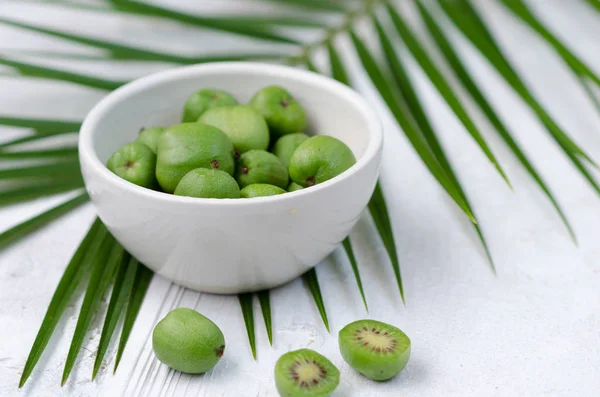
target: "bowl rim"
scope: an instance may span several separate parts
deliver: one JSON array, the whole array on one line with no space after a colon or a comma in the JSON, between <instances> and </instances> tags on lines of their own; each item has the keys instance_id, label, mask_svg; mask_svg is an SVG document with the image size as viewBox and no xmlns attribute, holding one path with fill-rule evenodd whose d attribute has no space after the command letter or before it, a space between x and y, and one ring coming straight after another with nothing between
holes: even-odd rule
<instances>
[{"instance_id":1,"label":"bowl rim","mask_svg":"<svg viewBox=\"0 0 600 397\"><path fill-rule=\"evenodd\" d=\"M330 188L346 179L350 178L372 161L382 149L383 141L382 125L378 117L360 94L340 82L314 72L288 66L255 62L216 62L175 68L148 75L134 80L118 88L107 95L95 105L85 118L81 126L78 145L80 164L85 163L107 182L134 195L152 199L184 204L209 205L249 205L267 202L282 202ZM135 96L152 86L196 75L209 75L214 72L234 74L239 73L262 75L277 75L284 78L307 81L344 99L353 104L367 122L368 136L368 144L362 155L354 165L336 177L307 189L303 189L278 195L239 199L200 198L174 195L156 191L136 185L119 177L110 171L105 164L101 162L94 147L92 137L97 125L108 111L118 103Z\"/></svg>"}]
</instances>

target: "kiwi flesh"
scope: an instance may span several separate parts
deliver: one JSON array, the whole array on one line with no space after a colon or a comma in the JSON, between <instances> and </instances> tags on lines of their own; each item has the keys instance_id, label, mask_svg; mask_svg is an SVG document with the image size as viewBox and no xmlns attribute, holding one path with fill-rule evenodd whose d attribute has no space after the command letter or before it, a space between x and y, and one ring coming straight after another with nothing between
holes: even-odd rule
<instances>
[{"instance_id":1,"label":"kiwi flesh","mask_svg":"<svg viewBox=\"0 0 600 397\"><path fill-rule=\"evenodd\" d=\"M289 352L280 357L275 366L275 383L280 396L285 397L325 397L330 396L339 384L339 370L327 358L312 350L308 349L302 349Z\"/></svg>"},{"instance_id":2,"label":"kiwi flesh","mask_svg":"<svg viewBox=\"0 0 600 397\"><path fill-rule=\"evenodd\" d=\"M385 323L373 320L359 320L344 327L339 333L339 345L342 356L347 363L354 369L372 380L383 381L394 377L405 367L410 357L411 343L407 335L396 327Z\"/></svg>"}]
</instances>

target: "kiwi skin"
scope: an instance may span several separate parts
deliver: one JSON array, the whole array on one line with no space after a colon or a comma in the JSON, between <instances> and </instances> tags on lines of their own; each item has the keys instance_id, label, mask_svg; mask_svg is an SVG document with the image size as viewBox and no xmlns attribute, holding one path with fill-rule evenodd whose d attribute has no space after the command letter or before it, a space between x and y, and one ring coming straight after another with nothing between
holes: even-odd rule
<instances>
[{"instance_id":1,"label":"kiwi skin","mask_svg":"<svg viewBox=\"0 0 600 397\"><path fill-rule=\"evenodd\" d=\"M266 184L251 184L241 189L239 194L241 198L249 198L269 196L277 195L286 193L286 191L277 186Z\"/></svg>"},{"instance_id":2,"label":"kiwi skin","mask_svg":"<svg viewBox=\"0 0 600 397\"><path fill-rule=\"evenodd\" d=\"M107 168L120 177L136 185L151 189L158 189L158 184L155 175L155 171L157 159L156 155L149 147L142 143L138 142L133 142L124 145L117 151L112 154L107 163Z\"/></svg>"},{"instance_id":3,"label":"kiwi skin","mask_svg":"<svg viewBox=\"0 0 600 397\"><path fill-rule=\"evenodd\" d=\"M331 395L338 386L340 373L338 369L327 358L312 350L308 349L302 349L289 352L280 357L275 366L275 383L280 396L285 397L326 397Z\"/></svg>"},{"instance_id":4,"label":"kiwi skin","mask_svg":"<svg viewBox=\"0 0 600 397\"><path fill-rule=\"evenodd\" d=\"M184 196L202 198L219 198L217 199L231 198L235 199L240 197L240 190L238 185L234 178L226 172L216 169L198 168L187 173L181 180L174 191L174 195L179 196Z\"/></svg>"},{"instance_id":5,"label":"kiwi skin","mask_svg":"<svg viewBox=\"0 0 600 397\"><path fill-rule=\"evenodd\" d=\"M277 186L283 189L287 187L289 179L288 171L279 158L272 153L262 150L249 150L241 155L237 162L235 174L235 178L242 189L250 184L268 184Z\"/></svg>"},{"instance_id":6,"label":"kiwi skin","mask_svg":"<svg viewBox=\"0 0 600 397\"><path fill-rule=\"evenodd\" d=\"M351 367L365 376L373 380L380 381L391 379L404 369L410 357L411 343L407 335L396 327L385 323L373 320L359 320L344 327L339 333L339 347L343 358Z\"/></svg>"},{"instance_id":7,"label":"kiwi skin","mask_svg":"<svg viewBox=\"0 0 600 397\"><path fill-rule=\"evenodd\" d=\"M158 360L170 367L181 372L194 374L205 373L214 367L220 360L224 353L225 347L225 339L219 327L209 319L196 311L188 308L176 308L169 313L154 328L152 336L152 346Z\"/></svg>"}]
</instances>

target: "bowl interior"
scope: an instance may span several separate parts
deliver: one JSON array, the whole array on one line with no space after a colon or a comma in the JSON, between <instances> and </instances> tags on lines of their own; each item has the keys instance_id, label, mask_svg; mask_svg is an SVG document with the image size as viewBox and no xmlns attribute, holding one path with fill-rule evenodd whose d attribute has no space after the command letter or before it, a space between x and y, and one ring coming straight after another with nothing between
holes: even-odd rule
<instances>
[{"instance_id":1,"label":"bowl interior","mask_svg":"<svg viewBox=\"0 0 600 397\"><path fill-rule=\"evenodd\" d=\"M363 103L347 89L336 82L318 75L287 67L250 63L225 63L190 67L166 72L141 79L118 90L111 95L111 100L107 102L92 134L93 151L104 165L112 153L122 145L135 139L141 128L152 126L169 126L180 123L184 103L191 94L200 88L217 88L230 92L243 104L248 102L256 91L268 85L279 85L287 89L301 104L306 110L309 121L309 134L322 134L334 136L347 144L355 154L357 160L365 153L370 142L373 126L368 126L370 118Z\"/></svg>"}]
</instances>

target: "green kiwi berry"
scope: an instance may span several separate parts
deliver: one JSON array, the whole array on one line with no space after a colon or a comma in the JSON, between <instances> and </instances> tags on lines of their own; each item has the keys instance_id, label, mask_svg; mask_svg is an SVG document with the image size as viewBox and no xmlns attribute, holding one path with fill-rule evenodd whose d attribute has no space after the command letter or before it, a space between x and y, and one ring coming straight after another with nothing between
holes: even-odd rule
<instances>
[{"instance_id":1,"label":"green kiwi berry","mask_svg":"<svg viewBox=\"0 0 600 397\"><path fill-rule=\"evenodd\" d=\"M155 170L157 159L156 154L147 146L138 142L132 142L124 145L110 157L107 163L108 169L120 177L130 182L143 187L154 189L158 187L155 175Z\"/></svg>"},{"instance_id":2,"label":"green kiwi berry","mask_svg":"<svg viewBox=\"0 0 600 397\"><path fill-rule=\"evenodd\" d=\"M199 117L198 122L214 126L228 135L232 142L236 151L237 156L252 149L267 150L270 141L269 130L266 122L262 116L252 107L245 105L236 105L211 108L206 111Z\"/></svg>"},{"instance_id":3,"label":"green kiwi berry","mask_svg":"<svg viewBox=\"0 0 600 397\"><path fill-rule=\"evenodd\" d=\"M136 139L136 141L144 144L150 148L155 154L157 150L157 146L159 138L166 129L162 127L150 127L148 128L143 128L140 133Z\"/></svg>"},{"instance_id":4,"label":"green kiwi berry","mask_svg":"<svg viewBox=\"0 0 600 397\"><path fill-rule=\"evenodd\" d=\"M237 162L235 176L238 183L242 188L251 184L264 183L274 185L284 189L287 187L289 179L288 172L286 168L276 155L263 150L250 150L240 156Z\"/></svg>"},{"instance_id":5,"label":"green kiwi berry","mask_svg":"<svg viewBox=\"0 0 600 397\"><path fill-rule=\"evenodd\" d=\"M342 173L352 166L356 161L353 152L341 141L333 137L321 135L319 136L314 136L302 142L294 152L289 163L289 171L291 179L298 184L305 187L321 183L330 179Z\"/></svg>"},{"instance_id":6,"label":"green kiwi berry","mask_svg":"<svg viewBox=\"0 0 600 397\"><path fill-rule=\"evenodd\" d=\"M272 151L282 162L287 168L289 165L289 161L292 155L299 145L304 141L310 137L303 133L294 133L292 134L285 135L278 139L274 146Z\"/></svg>"},{"instance_id":7,"label":"green kiwi berry","mask_svg":"<svg viewBox=\"0 0 600 397\"><path fill-rule=\"evenodd\" d=\"M203 198L240 198L240 190L238 184L232 176L223 171L215 169L198 168L187 173L181 180L174 191L174 195Z\"/></svg>"},{"instance_id":8,"label":"green kiwi berry","mask_svg":"<svg viewBox=\"0 0 600 397\"><path fill-rule=\"evenodd\" d=\"M156 176L163 190L168 193L173 193L183 177L192 170L199 168L213 168L221 170L233 175L234 170L233 145L227 135L215 127L199 123L185 123L170 127L160 136L157 147L157 157Z\"/></svg>"},{"instance_id":9,"label":"green kiwi berry","mask_svg":"<svg viewBox=\"0 0 600 397\"><path fill-rule=\"evenodd\" d=\"M209 319L196 311L188 308L176 308L169 313L154 328L152 336L152 345L156 356L161 362L174 369L185 373L196 374L207 372L215 366L223 355L225 348L225 339L219 327Z\"/></svg>"},{"instance_id":10,"label":"green kiwi berry","mask_svg":"<svg viewBox=\"0 0 600 397\"><path fill-rule=\"evenodd\" d=\"M231 94L225 91L214 89L201 89L193 94L186 100L182 117L182 123L197 121L200 116L208 109L221 106L226 106L235 105L239 102Z\"/></svg>"},{"instance_id":11,"label":"green kiwi berry","mask_svg":"<svg viewBox=\"0 0 600 397\"><path fill-rule=\"evenodd\" d=\"M280 357L275 366L275 383L280 396L285 397L326 397L331 395L338 386L340 374L338 369L324 356L312 350L306 349L302 349L289 352Z\"/></svg>"},{"instance_id":12,"label":"green kiwi berry","mask_svg":"<svg viewBox=\"0 0 600 397\"><path fill-rule=\"evenodd\" d=\"M297 184L298 183L292 182L288 185L287 191L290 192L291 192L303 189L304 187Z\"/></svg>"},{"instance_id":13,"label":"green kiwi berry","mask_svg":"<svg viewBox=\"0 0 600 397\"><path fill-rule=\"evenodd\" d=\"M240 198L249 198L267 196L271 196L285 193L287 192L280 187L268 184L256 183L258 184L252 184L245 187L240 191Z\"/></svg>"},{"instance_id":14,"label":"green kiwi berry","mask_svg":"<svg viewBox=\"0 0 600 397\"><path fill-rule=\"evenodd\" d=\"M307 118L304 110L300 104L296 101L288 91L281 87L277 86L269 86L257 91L250 101L250 105L256 109L265 119L273 136L280 136L297 132L303 132L307 127Z\"/></svg>"},{"instance_id":15,"label":"green kiwi berry","mask_svg":"<svg viewBox=\"0 0 600 397\"><path fill-rule=\"evenodd\" d=\"M339 347L343 358L352 368L369 378L378 381L387 380L397 375L406 365L410 357L411 343L407 335L396 327L385 323L373 320L359 320L344 327L339 333Z\"/></svg>"}]
</instances>

